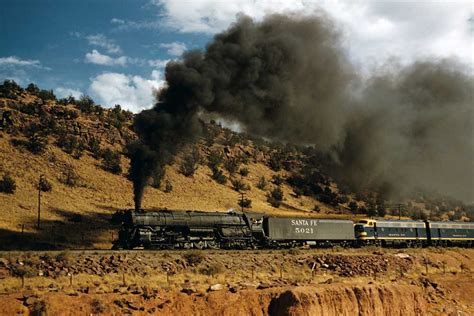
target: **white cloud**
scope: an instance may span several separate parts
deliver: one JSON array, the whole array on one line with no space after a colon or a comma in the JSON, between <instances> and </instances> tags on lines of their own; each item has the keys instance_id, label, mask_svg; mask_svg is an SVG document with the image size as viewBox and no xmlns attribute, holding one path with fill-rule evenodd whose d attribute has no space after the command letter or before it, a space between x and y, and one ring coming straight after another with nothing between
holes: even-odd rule
<instances>
[{"instance_id":1,"label":"white cloud","mask_svg":"<svg viewBox=\"0 0 474 316\"><path fill-rule=\"evenodd\" d=\"M150 108L154 103L153 91L161 88L164 84L159 71L153 70L149 79L142 77L110 72L99 75L91 79L91 83L89 89L90 93L97 102L106 106L112 107L116 104L120 104L122 108L137 112L146 108Z\"/></svg>"},{"instance_id":2,"label":"white cloud","mask_svg":"<svg viewBox=\"0 0 474 316\"><path fill-rule=\"evenodd\" d=\"M94 50L90 53L87 53L85 57L85 61L88 63L98 64L99 65L114 66L116 65L121 66L125 66L129 60L126 56L123 56L115 58L102 54L96 50Z\"/></svg>"},{"instance_id":3,"label":"white cloud","mask_svg":"<svg viewBox=\"0 0 474 316\"><path fill-rule=\"evenodd\" d=\"M156 59L154 60L148 60L148 65L155 68L164 68L166 65L170 60L171 59L166 59L164 60L160 59Z\"/></svg>"},{"instance_id":4,"label":"white cloud","mask_svg":"<svg viewBox=\"0 0 474 316\"><path fill-rule=\"evenodd\" d=\"M112 24L117 24L121 25L119 24L123 24L126 22L122 19L116 18L112 18L111 21Z\"/></svg>"},{"instance_id":5,"label":"white cloud","mask_svg":"<svg viewBox=\"0 0 474 316\"><path fill-rule=\"evenodd\" d=\"M121 53L122 51L119 45L115 44L116 43L112 40L107 38L105 35L101 34L96 34L94 35L90 35L86 36L86 38L89 44L103 48L109 53Z\"/></svg>"},{"instance_id":6,"label":"white cloud","mask_svg":"<svg viewBox=\"0 0 474 316\"><path fill-rule=\"evenodd\" d=\"M9 67L22 66L40 68L49 70L50 68L42 66L40 62L37 60L22 59L15 56L11 56L7 57L1 57L0 60L0 66Z\"/></svg>"},{"instance_id":7,"label":"white cloud","mask_svg":"<svg viewBox=\"0 0 474 316\"><path fill-rule=\"evenodd\" d=\"M186 49L186 45L184 43L178 42L173 42L171 43L166 43L160 44L160 47L167 49L167 53L170 55L175 56L181 56Z\"/></svg>"},{"instance_id":8,"label":"white cloud","mask_svg":"<svg viewBox=\"0 0 474 316\"><path fill-rule=\"evenodd\" d=\"M153 0L162 12L159 22L124 22L129 27L143 27L156 28L164 26L182 32L198 32L212 34L223 30L235 21L237 13L243 13L260 21L268 13L291 13L307 15L314 14L322 9L335 19L343 35L343 44L352 60L363 67L373 64L379 64L394 56L398 56L402 62L419 58L434 57L438 58L455 57L472 66L473 39L472 35L473 21L473 7L471 1L362 1L344 0L338 1L316 0L237 0L233 1L207 0L186 1L186 6L182 1L166 0Z\"/></svg>"},{"instance_id":9,"label":"white cloud","mask_svg":"<svg viewBox=\"0 0 474 316\"><path fill-rule=\"evenodd\" d=\"M78 90L70 88L63 87L59 87L53 90L57 97L64 98L72 95L74 98L78 99L82 94L82 92Z\"/></svg>"}]
</instances>

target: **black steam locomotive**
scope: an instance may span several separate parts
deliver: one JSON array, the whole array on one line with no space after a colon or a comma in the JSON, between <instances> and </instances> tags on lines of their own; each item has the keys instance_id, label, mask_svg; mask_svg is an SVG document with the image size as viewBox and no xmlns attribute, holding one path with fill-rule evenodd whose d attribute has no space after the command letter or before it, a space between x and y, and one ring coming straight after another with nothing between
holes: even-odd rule
<instances>
[{"instance_id":1,"label":"black steam locomotive","mask_svg":"<svg viewBox=\"0 0 474 316\"><path fill-rule=\"evenodd\" d=\"M320 247L337 245L348 246L357 246L372 244L385 246L392 245L412 246L447 245L473 246L474 242L474 223L403 221L389 221L363 220L356 224L349 220L275 217L255 213L179 211L169 211L165 210L149 212L128 210L121 213L120 217L122 225L118 238L114 243L114 249L130 249L141 247L148 249L201 249L205 248L216 249L281 248L307 245Z\"/></svg>"}]
</instances>

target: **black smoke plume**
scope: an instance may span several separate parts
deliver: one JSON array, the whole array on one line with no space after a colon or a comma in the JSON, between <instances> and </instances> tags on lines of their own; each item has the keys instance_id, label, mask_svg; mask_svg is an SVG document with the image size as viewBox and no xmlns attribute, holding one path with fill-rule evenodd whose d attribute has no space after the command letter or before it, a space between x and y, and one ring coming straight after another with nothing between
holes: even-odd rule
<instances>
[{"instance_id":1,"label":"black smoke plume","mask_svg":"<svg viewBox=\"0 0 474 316\"><path fill-rule=\"evenodd\" d=\"M130 175L134 183L135 205L139 209L144 187L155 170L164 166L182 145L194 139L201 132L198 117L204 113L238 122L247 133L299 144L314 145L322 151L333 155L337 163L334 172L357 186L375 186L388 183L395 189L423 184L465 198L472 198L473 161L472 128L472 79L449 62L434 62L416 63L402 70L378 74L367 81L362 81L342 49L339 30L327 16L322 14L311 17L272 15L258 23L243 15L227 30L215 36L204 51L191 51L184 54L182 60L169 63L166 68L167 87L158 94L158 102L153 109L144 111L136 117L135 127L141 141L130 148L132 161Z\"/></svg>"}]
</instances>

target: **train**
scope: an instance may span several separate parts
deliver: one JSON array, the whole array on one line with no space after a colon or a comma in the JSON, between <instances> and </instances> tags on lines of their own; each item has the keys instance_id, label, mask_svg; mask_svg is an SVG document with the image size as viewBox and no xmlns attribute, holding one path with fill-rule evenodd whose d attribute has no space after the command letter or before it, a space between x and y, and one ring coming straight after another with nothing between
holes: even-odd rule
<instances>
[{"instance_id":1,"label":"train","mask_svg":"<svg viewBox=\"0 0 474 316\"><path fill-rule=\"evenodd\" d=\"M277 217L258 213L236 212L170 211L169 210L145 211L125 210L118 214L121 224L119 234L113 245L113 249L132 249L136 248L153 249L227 249L288 248L305 246L314 247L332 247L337 245L345 247L359 247L368 245L410 247L445 246L457 246L472 247L474 243L474 223L466 222L451 222L363 219L355 223L351 220L337 219L323 219L307 217Z\"/></svg>"}]
</instances>

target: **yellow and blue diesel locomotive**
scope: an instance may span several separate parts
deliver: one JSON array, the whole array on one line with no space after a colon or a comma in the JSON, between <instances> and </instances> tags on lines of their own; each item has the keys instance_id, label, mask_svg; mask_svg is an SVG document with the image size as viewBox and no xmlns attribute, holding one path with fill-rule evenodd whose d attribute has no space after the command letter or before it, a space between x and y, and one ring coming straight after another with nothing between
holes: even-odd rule
<instances>
[{"instance_id":1,"label":"yellow and blue diesel locomotive","mask_svg":"<svg viewBox=\"0 0 474 316\"><path fill-rule=\"evenodd\" d=\"M434 246L453 246L457 245L464 246L470 246L474 245L474 223L466 222L444 222L422 221L365 219L360 221L354 226L356 238L361 245L370 244L384 246L398 246L415 247Z\"/></svg>"}]
</instances>

